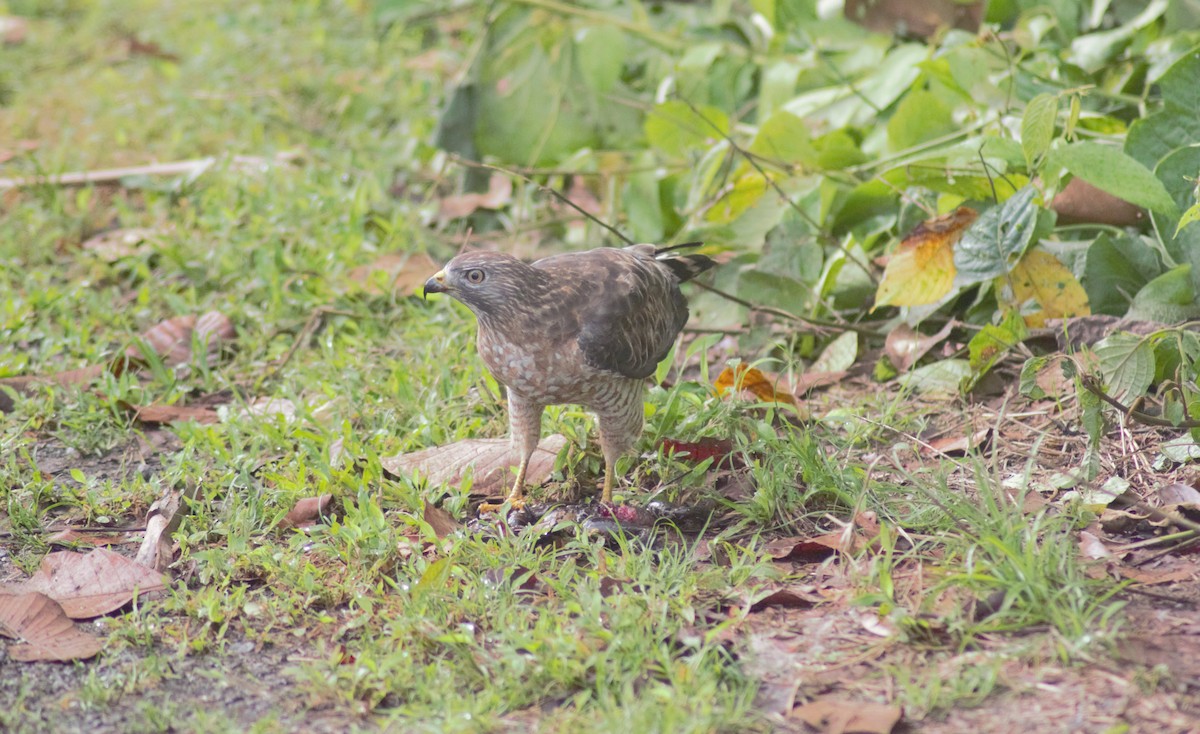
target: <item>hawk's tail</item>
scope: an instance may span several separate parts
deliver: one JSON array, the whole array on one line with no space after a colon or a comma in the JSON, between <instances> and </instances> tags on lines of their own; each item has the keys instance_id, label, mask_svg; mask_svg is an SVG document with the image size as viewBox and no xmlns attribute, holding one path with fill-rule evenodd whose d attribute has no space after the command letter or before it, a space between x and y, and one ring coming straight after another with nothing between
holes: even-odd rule
<instances>
[{"instance_id":1,"label":"hawk's tail","mask_svg":"<svg viewBox=\"0 0 1200 734\"><path fill-rule=\"evenodd\" d=\"M710 269L716 265L715 261L702 254L675 255L671 253L679 249L698 246L703 243L697 242L691 242L657 249L655 253L655 259L670 269L679 282L685 282Z\"/></svg>"}]
</instances>

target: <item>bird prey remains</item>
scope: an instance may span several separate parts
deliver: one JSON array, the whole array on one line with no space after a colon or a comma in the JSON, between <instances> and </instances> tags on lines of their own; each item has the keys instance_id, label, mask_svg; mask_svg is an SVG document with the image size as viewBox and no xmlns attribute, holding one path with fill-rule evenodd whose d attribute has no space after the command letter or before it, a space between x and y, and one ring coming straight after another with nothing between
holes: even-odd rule
<instances>
[{"instance_id":1,"label":"bird prey remains","mask_svg":"<svg viewBox=\"0 0 1200 734\"><path fill-rule=\"evenodd\" d=\"M527 466L540 438L540 420L545 406L568 403L583 405L596 414L605 467L602 501L611 502L616 460L633 446L643 429L643 383L666 355L688 318L688 307L678 286L716 264L703 254L681 255L646 243L623 248L603 248L551 256L530 264L498 252L473 252L458 255L425 283L425 293L446 293L466 305L478 319L477 350L491 373L507 390L512 447L519 457L518 471L508 501L520 507Z\"/></svg>"}]
</instances>

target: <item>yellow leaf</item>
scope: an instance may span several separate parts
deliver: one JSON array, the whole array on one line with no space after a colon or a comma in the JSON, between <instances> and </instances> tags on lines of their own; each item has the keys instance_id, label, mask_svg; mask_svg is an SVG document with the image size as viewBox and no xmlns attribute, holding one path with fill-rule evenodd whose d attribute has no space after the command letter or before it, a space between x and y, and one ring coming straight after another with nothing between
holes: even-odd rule
<instances>
[{"instance_id":1,"label":"yellow leaf","mask_svg":"<svg viewBox=\"0 0 1200 734\"><path fill-rule=\"evenodd\" d=\"M1066 318L1091 314L1086 292L1070 271L1053 255L1043 250L1031 250L1024 255L1009 276L1015 306L1019 306L1030 300L1035 301L1042 309L1025 316L1026 325L1035 328L1043 327L1048 319Z\"/></svg>"},{"instance_id":2,"label":"yellow leaf","mask_svg":"<svg viewBox=\"0 0 1200 734\"><path fill-rule=\"evenodd\" d=\"M740 363L734 368L725 367L714 383L719 394L724 394L732 387L751 392L761 401L783 403L796 406L796 398L785 389L779 389L779 378L770 376L757 369Z\"/></svg>"},{"instance_id":3,"label":"yellow leaf","mask_svg":"<svg viewBox=\"0 0 1200 734\"><path fill-rule=\"evenodd\" d=\"M738 179L731 190L709 209L704 218L711 222L726 223L733 221L756 203L766 191L768 184L765 178L757 172L745 174Z\"/></svg>"},{"instance_id":4,"label":"yellow leaf","mask_svg":"<svg viewBox=\"0 0 1200 734\"><path fill-rule=\"evenodd\" d=\"M936 303L951 292L956 272L953 259L953 247L965 231L977 218L977 212L967 207L961 207L950 213L924 222L906 237L895 254L889 260L876 295L875 308L888 305L913 306Z\"/></svg>"}]
</instances>

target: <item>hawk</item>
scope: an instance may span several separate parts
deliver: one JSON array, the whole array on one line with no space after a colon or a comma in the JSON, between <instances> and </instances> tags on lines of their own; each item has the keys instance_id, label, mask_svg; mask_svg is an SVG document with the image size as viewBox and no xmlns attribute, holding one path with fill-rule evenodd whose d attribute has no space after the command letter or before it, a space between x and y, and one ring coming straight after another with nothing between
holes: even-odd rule
<instances>
[{"instance_id":1,"label":"hawk","mask_svg":"<svg viewBox=\"0 0 1200 734\"><path fill-rule=\"evenodd\" d=\"M714 261L701 254L677 254L675 250L694 244L666 248L645 244L553 255L530 264L498 251L459 254L425 283L424 293L446 293L468 307L478 319L477 351L493 376L506 387L512 448L521 459L508 501L515 507L523 504L522 492L527 466L540 438L541 417L546 405L579 404L595 412L605 467L602 501L611 503L616 460L630 449L642 432L644 382L668 352L690 315L679 285L714 266Z\"/></svg>"}]
</instances>

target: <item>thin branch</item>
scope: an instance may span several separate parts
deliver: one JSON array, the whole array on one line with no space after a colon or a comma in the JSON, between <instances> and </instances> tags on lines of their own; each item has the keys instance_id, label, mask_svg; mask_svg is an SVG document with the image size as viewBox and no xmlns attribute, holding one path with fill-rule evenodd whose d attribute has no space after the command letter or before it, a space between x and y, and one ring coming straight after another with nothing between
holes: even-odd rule
<instances>
[{"instance_id":1,"label":"thin branch","mask_svg":"<svg viewBox=\"0 0 1200 734\"><path fill-rule=\"evenodd\" d=\"M874 330L847 323L835 323L809 317L800 316L784 310L768 306L759 305L694 279L691 283L700 288L732 302L747 308L752 311L771 315L791 321L807 324L821 330L850 331L866 336L877 338L881 336Z\"/></svg>"},{"instance_id":2,"label":"thin branch","mask_svg":"<svg viewBox=\"0 0 1200 734\"><path fill-rule=\"evenodd\" d=\"M134 176L174 176L199 173L223 160L217 156L197 159L137 166L22 178L0 178L0 191L40 185L79 186L93 184L117 184L124 178ZM228 159L231 169L250 169L274 163L288 162L300 158L300 153L292 151L278 154L272 158L253 156L234 156Z\"/></svg>"},{"instance_id":3,"label":"thin branch","mask_svg":"<svg viewBox=\"0 0 1200 734\"><path fill-rule=\"evenodd\" d=\"M456 154L450 153L449 158L460 164L469 167L494 171L518 178L534 186L540 191L550 194L579 213L586 218L607 230L627 245L637 244L614 227L596 217L583 209L563 194L552 187L546 186L517 171L499 166L469 159Z\"/></svg>"},{"instance_id":4,"label":"thin branch","mask_svg":"<svg viewBox=\"0 0 1200 734\"><path fill-rule=\"evenodd\" d=\"M1188 420L1178 422L1145 413L1126 406L1103 391L1095 377L1088 375L1082 375L1080 381L1083 387L1100 399L1136 422L1151 426L1174 428L1200 428L1200 421Z\"/></svg>"}]
</instances>

